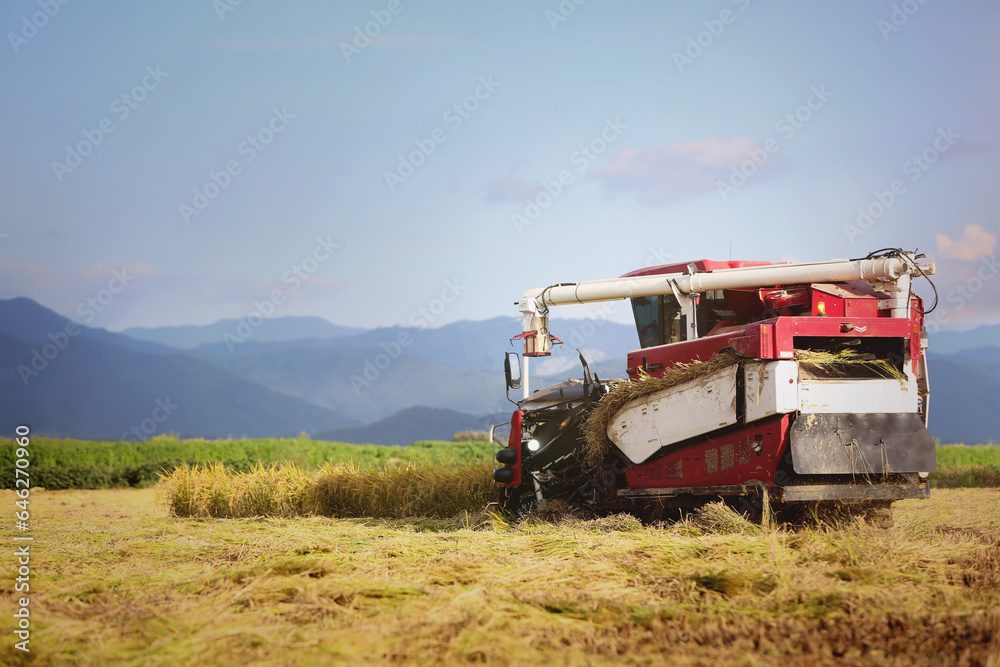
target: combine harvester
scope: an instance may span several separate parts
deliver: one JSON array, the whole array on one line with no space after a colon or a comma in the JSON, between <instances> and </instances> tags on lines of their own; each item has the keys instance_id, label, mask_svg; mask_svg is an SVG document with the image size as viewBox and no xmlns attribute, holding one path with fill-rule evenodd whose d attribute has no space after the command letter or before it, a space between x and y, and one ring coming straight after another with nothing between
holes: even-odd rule
<instances>
[{"instance_id":1,"label":"combine harvester","mask_svg":"<svg viewBox=\"0 0 1000 667\"><path fill-rule=\"evenodd\" d=\"M708 260L642 269L617 278L527 290L519 302L523 325L523 368L517 353L507 353L504 366L508 389L524 390L512 417L509 444L495 453L500 507L512 514L545 509L599 514L626 510L651 520L722 498L742 513L759 516L766 500L784 517L831 506L866 515L885 511L894 500L929 496L928 474L936 468L935 445L926 428L929 396L923 302L910 288L914 277L933 275L934 264L919 262L924 256L889 248L862 259L790 264ZM529 359L549 355L552 343L561 343L549 330L550 306L630 299L641 347L627 356L628 381L593 377L582 354L583 376L531 393L528 380Z\"/></svg>"}]
</instances>

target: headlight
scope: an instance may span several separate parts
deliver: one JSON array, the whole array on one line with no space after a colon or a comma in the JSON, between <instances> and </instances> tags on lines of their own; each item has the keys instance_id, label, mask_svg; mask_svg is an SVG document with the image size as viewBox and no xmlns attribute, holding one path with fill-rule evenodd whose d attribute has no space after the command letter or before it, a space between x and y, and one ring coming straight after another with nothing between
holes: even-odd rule
<instances>
[{"instance_id":1,"label":"headlight","mask_svg":"<svg viewBox=\"0 0 1000 667\"><path fill-rule=\"evenodd\" d=\"M534 452L541 448L541 444L538 440L533 438L527 443L527 447L530 452Z\"/></svg>"}]
</instances>

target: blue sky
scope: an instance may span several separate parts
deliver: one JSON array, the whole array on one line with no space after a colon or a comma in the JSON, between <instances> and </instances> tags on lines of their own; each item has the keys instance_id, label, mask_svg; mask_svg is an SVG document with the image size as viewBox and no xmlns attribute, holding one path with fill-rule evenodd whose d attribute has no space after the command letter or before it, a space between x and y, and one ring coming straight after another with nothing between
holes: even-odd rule
<instances>
[{"instance_id":1,"label":"blue sky","mask_svg":"<svg viewBox=\"0 0 1000 667\"><path fill-rule=\"evenodd\" d=\"M478 3L419 0L267 3L253 0L153 3L10 0L1 6L0 187L0 298L27 296L83 323L110 328L210 322L266 309L273 315L316 315L354 327L408 324L435 305L433 324L517 314L513 302L529 287L616 276L644 265L714 258L817 260L860 256L884 246L919 248L937 261L943 330L1000 322L1000 282L996 277L1000 112L1000 6L988 0L818 3L738 0L681 3L574 1ZM579 306L559 315L577 318L588 311Z\"/></svg>"}]
</instances>

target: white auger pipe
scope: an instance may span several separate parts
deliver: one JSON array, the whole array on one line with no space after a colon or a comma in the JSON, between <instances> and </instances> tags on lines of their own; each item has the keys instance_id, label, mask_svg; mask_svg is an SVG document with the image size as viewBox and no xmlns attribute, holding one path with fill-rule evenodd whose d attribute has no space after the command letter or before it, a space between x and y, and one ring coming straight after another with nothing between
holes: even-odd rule
<instances>
[{"instance_id":1,"label":"white auger pipe","mask_svg":"<svg viewBox=\"0 0 1000 667\"><path fill-rule=\"evenodd\" d=\"M525 292L519 303L519 310L526 315L544 314L549 306L579 303L587 303L674 293L670 283L679 293L688 294L717 290L857 280L877 280L892 282L914 270L907 262L897 258L879 258L856 260L834 260L824 262L760 266L717 270L709 272L681 273L629 277L582 282L574 284L531 289ZM934 264L922 264L921 268L928 276L934 272Z\"/></svg>"}]
</instances>

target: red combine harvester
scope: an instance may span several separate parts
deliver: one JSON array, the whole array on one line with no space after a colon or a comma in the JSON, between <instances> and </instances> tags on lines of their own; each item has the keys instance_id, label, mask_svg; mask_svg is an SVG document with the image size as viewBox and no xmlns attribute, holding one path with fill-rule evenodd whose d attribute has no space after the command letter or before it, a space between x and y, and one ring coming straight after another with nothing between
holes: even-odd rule
<instances>
[{"instance_id":1,"label":"red combine harvester","mask_svg":"<svg viewBox=\"0 0 1000 667\"><path fill-rule=\"evenodd\" d=\"M528 290L518 303L523 317L523 371L517 353L508 353L504 363L508 389L524 389L511 420L510 444L496 452L500 507L512 513L556 508L591 513L630 511L655 520L668 508L694 507L721 497L744 513L759 513L765 492L776 510L793 511L818 505L886 509L894 500L929 496L928 474L936 468L935 445L926 427L929 396L923 302L911 289L911 279L934 274L934 264L918 263L924 256L889 248L862 259L790 264L707 260L642 269L618 278ZM550 306L630 298L641 348L628 354L628 381L594 378L581 354L583 376L531 393L528 381L528 360L549 355L553 341L548 322Z\"/></svg>"}]
</instances>

